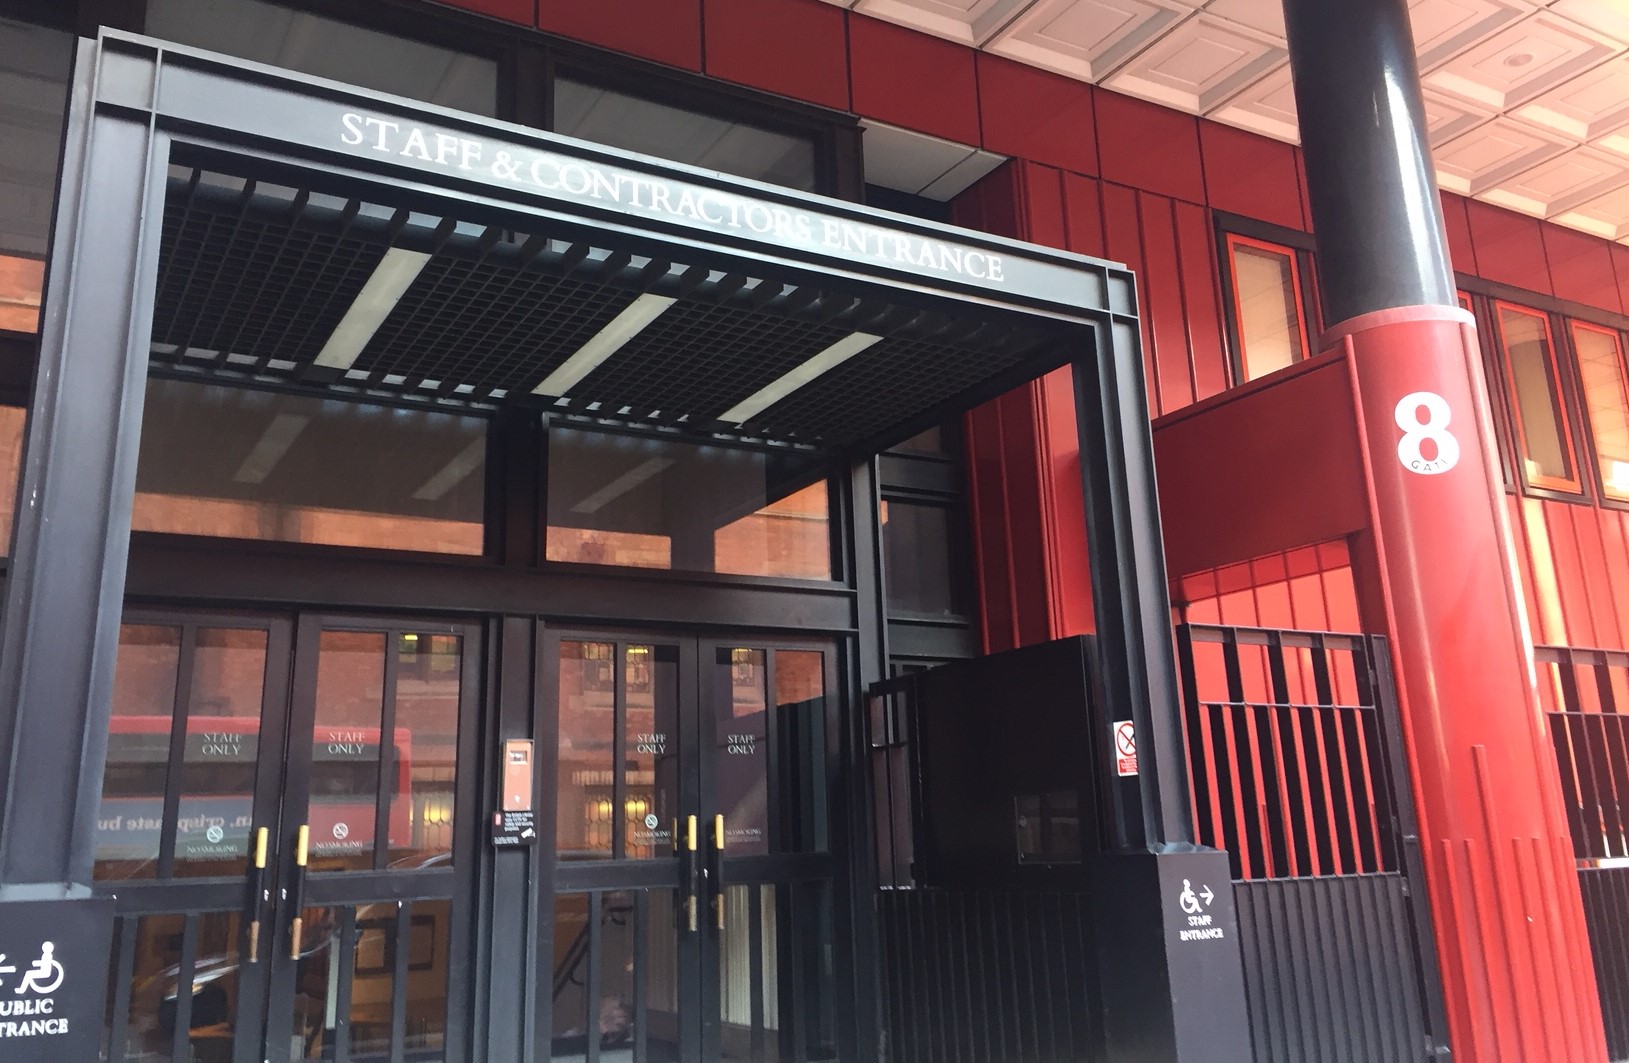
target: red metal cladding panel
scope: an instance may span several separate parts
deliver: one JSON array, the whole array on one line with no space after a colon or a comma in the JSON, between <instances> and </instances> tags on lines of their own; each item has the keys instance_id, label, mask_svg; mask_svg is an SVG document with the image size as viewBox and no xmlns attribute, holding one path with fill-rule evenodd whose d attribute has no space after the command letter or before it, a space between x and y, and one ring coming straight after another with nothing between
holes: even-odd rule
<instances>
[{"instance_id":1,"label":"red metal cladding panel","mask_svg":"<svg viewBox=\"0 0 1629 1063\"><path fill-rule=\"evenodd\" d=\"M1061 172L1053 168L1033 163L1025 162L1020 164L1021 176L1018 186L1021 197L1020 209L1023 222L1023 240L1061 249L1066 247L1067 241Z\"/></svg>"},{"instance_id":2,"label":"red metal cladding panel","mask_svg":"<svg viewBox=\"0 0 1629 1063\"><path fill-rule=\"evenodd\" d=\"M1588 625L1590 641L1586 645L1601 647L1615 647L1622 644L1622 635L1612 602L1611 569L1607 559L1601 524L1606 512L1585 506L1567 505L1562 507L1571 526L1571 535L1578 567L1583 576L1580 599L1570 605L1572 611L1581 615Z\"/></svg>"},{"instance_id":3,"label":"red metal cladding panel","mask_svg":"<svg viewBox=\"0 0 1629 1063\"><path fill-rule=\"evenodd\" d=\"M1629 313L1629 247L1618 244L1612 244L1611 250L1615 276L1620 295L1620 299L1627 313Z\"/></svg>"},{"instance_id":4,"label":"red metal cladding panel","mask_svg":"<svg viewBox=\"0 0 1629 1063\"><path fill-rule=\"evenodd\" d=\"M1351 371L1371 492L1375 575L1384 616L1371 618L1391 636L1402 715L1419 808L1438 949L1448 994L1449 1025L1457 1059L1471 1061L1522 1059L1583 1063L1604 1058L1604 1035L1559 784L1534 692L1527 681L1519 598L1511 577L1514 559L1492 440L1480 430L1490 423L1478 377L1475 332L1461 321L1426 316L1442 308L1422 308L1416 319L1395 311L1373 316L1351 333ZM1541 848L1530 862L1516 855L1534 838Z\"/></svg>"},{"instance_id":5,"label":"red metal cladding panel","mask_svg":"<svg viewBox=\"0 0 1629 1063\"><path fill-rule=\"evenodd\" d=\"M979 588L982 644L986 654L1015 647L1017 622L1012 583L1007 563L1012 547L1008 534L1002 474L1007 457L1004 453L999 402L992 401L969 412L965 422L968 452L970 521L973 531L975 566Z\"/></svg>"},{"instance_id":6,"label":"red metal cladding panel","mask_svg":"<svg viewBox=\"0 0 1629 1063\"><path fill-rule=\"evenodd\" d=\"M1065 172L1063 176L1064 202L1067 227L1067 249L1076 253L1102 257L1106 255L1104 239L1102 205L1100 183L1095 179Z\"/></svg>"},{"instance_id":7,"label":"red metal cladding panel","mask_svg":"<svg viewBox=\"0 0 1629 1063\"><path fill-rule=\"evenodd\" d=\"M1053 638L1051 587L1048 568L1048 554L1057 544L1049 538L1044 511L1044 480L1038 444L1043 435L1038 420L1033 384L1011 391L997 400L1002 410L1003 488L1010 553L1008 561L1014 596L1015 617L1014 634L1017 646L1036 644Z\"/></svg>"},{"instance_id":8,"label":"red metal cladding panel","mask_svg":"<svg viewBox=\"0 0 1629 1063\"><path fill-rule=\"evenodd\" d=\"M1308 232L1313 231L1313 227L1309 194L1306 173L1304 155L1298 145L1295 149L1295 159L1303 217L1302 230Z\"/></svg>"},{"instance_id":9,"label":"red metal cladding panel","mask_svg":"<svg viewBox=\"0 0 1629 1063\"><path fill-rule=\"evenodd\" d=\"M1157 479L1168 567L1173 576L1203 570L1307 544L1341 538L1367 525L1350 387L1340 362L1327 360L1306 371L1159 421L1154 430Z\"/></svg>"},{"instance_id":10,"label":"red metal cladding panel","mask_svg":"<svg viewBox=\"0 0 1629 1063\"><path fill-rule=\"evenodd\" d=\"M1551 548L1551 560L1558 585L1568 645L1594 646L1599 645L1588 605L1587 576L1581 561L1578 542L1571 517L1572 505L1546 501L1541 503Z\"/></svg>"},{"instance_id":11,"label":"red metal cladding panel","mask_svg":"<svg viewBox=\"0 0 1629 1063\"><path fill-rule=\"evenodd\" d=\"M1455 194L1444 192L1440 196L1452 267L1457 273L1478 274L1476 256L1466 206L1467 200Z\"/></svg>"},{"instance_id":12,"label":"red metal cladding panel","mask_svg":"<svg viewBox=\"0 0 1629 1063\"><path fill-rule=\"evenodd\" d=\"M856 15L849 18L852 106L860 115L971 145L979 144L978 94L972 49L871 18Z\"/></svg>"},{"instance_id":13,"label":"red metal cladding panel","mask_svg":"<svg viewBox=\"0 0 1629 1063\"><path fill-rule=\"evenodd\" d=\"M1305 220L1302 208L1300 180L1293 147L1258 135L1210 121L1200 121L1199 126L1206 196L1212 208L1294 229L1302 229Z\"/></svg>"},{"instance_id":14,"label":"red metal cladding panel","mask_svg":"<svg viewBox=\"0 0 1629 1063\"><path fill-rule=\"evenodd\" d=\"M1465 206L1474 246L1479 275L1487 279L1546 294L1553 294L1546 262L1544 244L1539 220L1473 200L1466 200Z\"/></svg>"},{"instance_id":15,"label":"red metal cladding panel","mask_svg":"<svg viewBox=\"0 0 1629 1063\"><path fill-rule=\"evenodd\" d=\"M1033 160L1079 174L1098 173L1097 150L1094 128L1093 88L1088 84L989 54L977 54L979 104L981 112L984 147L996 153Z\"/></svg>"},{"instance_id":16,"label":"red metal cladding panel","mask_svg":"<svg viewBox=\"0 0 1629 1063\"><path fill-rule=\"evenodd\" d=\"M1137 192L1131 188L1104 183L1102 187L1106 257L1126 264L1137 277L1139 308L1143 308L1145 296L1143 281L1144 266ZM1145 311L1140 317L1144 366L1150 417L1157 416L1160 408L1154 349L1150 319Z\"/></svg>"},{"instance_id":17,"label":"red metal cladding panel","mask_svg":"<svg viewBox=\"0 0 1629 1063\"><path fill-rule=\"evenodd\" d=\"M701 69L702 41L701 0L538 0L538 25L541 29L670 65L696 71Z\"/></svg>"},{"instance_id":18,"label":"red metal cladding panel","mask_svg":"<svg viewBox=\"0 0 1629 1063\"><path fill-rule=\"evenodd\" d=\"M1199 118L1120 94L1099 90L1096 95L1096 120L1102 178L1197 204L1205 202L1205 183L1199 143Z\"/></svg>"},{"instance_id":19,"label":"red metal cladding panel","mask_svg":"<svg viewBox=\"0 0 1629 1063\"><path fill-rule=\"evenodd\" d=\"M1509 503L1516 512L1520 539L1526 543L1524 574L1527 578L1524 589L1535 638L1545 643L1564 644L1569 640L1553 556L1552 540L1542 500L1512 496Z\"/></svg>"},{"instance_id":20,"label":"red metal cladding panel","mask_svg":"<svg viewBox=\"0 0 1629 1063\"><path fill-rule=\"evenodd\" d=\"M1228 357L1223 331L1218 260L1209 212L1202 207L1177 201L1174 206L1174 213L1189 350L1192 366L1196 399L1205 399L1224 391L1229 385Z\"/></svg>"},{"instance_id":21,"label":"red metal cladding panel","mask_svg":"<svg viewBox=\"0 0 1629 1063\"><path fill-rule=\"evenodd\" d=\"M958 196L951 202L951 219L954 224L1001 236L1016 237L1021 229L1018 208L1020 200L1018 187L1023 167L1022 161L1013 161L1002 166Z\"/></svg>"},{"instance_id":22,"label":"red metal cladding panel","mask_svg":"<svg viewBox=\"0 0 1629 1063\"><path fill-rule=\"evenodd\" d=\"M440 0L442 3L481 14L527 25L533 25L535 0Z\"/></svg>"},{"instance_id":23,"label":"red metal cladding panel","mask_svg":"<svg viewBox=\"0 0 1629 1063\"><path fill-rule=\"evenodd\" d=\"M1541 228L1554 294L1560 298L1619 313L1624 312L1613 268L1611 243L1596 237L1549 223L1542 223Z\"/></svg>"},{"instance_id":24,"label":"red metal cladding panel","mask_svg":"<svg viewBox=\"0 0 1629 1063\"><path fill-rule=\"evenodd\" d=\"M849 107L847 47L844 11L819 0L704 0L706 70L709 75L845 111Z\"/></svg>"},{"instance_id":25,"label":"red metal cladding panel","mask_svg":"<svg viewBox=\"0 0 1629 1063\"><path fill-rule=\"evenodd\" d=\"M1625 520L1629 515L1617 510L1596 510L1595 516L1601 530L1604 554L1609 578L1603 591L1609 593L1609 606L1617 627L1619 640L1612 648L1629 648L1629 535L1626 535Z\"/></svg>"},{"instance_id":26,"label":"red metal cladding panel","mask_svg":"<svg viewBox=\"0 0 1629 1063\"><path fill-rule=\"evenodd\" d=\"M1049 559L1054 638L1095 631L1090 568L1081 477L1073 376L1068 368L1049 373L1040 383L1040 397L1043 483L1047 505L1045 552Z\"/></svg>"},{"instance_id":27,"label":"red metal cladding panel","mask_svg":"<svg viewBox=\"0 0 1629 1063\"><path fill-rule=\"evenodd\" d=\"M1142 314L1150 321L1153 340L1160 413L1168 413L1192 403L1194 398L1191 358L1187 340L1188 308L1184 305L1182 279L1179 267L1172 199L1140 192L1139 198L1144 256L1140 279L1142 283Z\"/></svg>"}]
</instances>

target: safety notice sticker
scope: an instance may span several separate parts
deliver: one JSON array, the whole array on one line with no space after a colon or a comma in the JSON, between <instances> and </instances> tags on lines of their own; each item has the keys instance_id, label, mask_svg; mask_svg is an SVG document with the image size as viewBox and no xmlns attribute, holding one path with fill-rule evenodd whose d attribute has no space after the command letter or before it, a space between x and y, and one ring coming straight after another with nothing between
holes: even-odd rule
<instances>
[{"instance_id":1,"label":"safety notice sticker","mask_svg":"<svg viewBox=\"0 0 1629 1063\"><path fill-rule=\"evenodd\" d=\"M1123 777L1138 775L1138 765L1134 725L1133 721L1116 721L1113 726L1113 735L1118 776Z\"/></svg>"}]
</instances>

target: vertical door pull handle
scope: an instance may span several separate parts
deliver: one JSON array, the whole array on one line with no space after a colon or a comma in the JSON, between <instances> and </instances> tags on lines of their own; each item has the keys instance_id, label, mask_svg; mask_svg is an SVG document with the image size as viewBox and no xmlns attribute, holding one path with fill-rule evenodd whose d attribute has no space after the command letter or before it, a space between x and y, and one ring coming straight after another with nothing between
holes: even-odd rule
<instances>
[{"instance_id":1,"label":"vertical door pull handle","mask_svg":"<svg viewBox=\"0 0 1629 1063\"><path fill-rule=\"evenodd\" d=\"M711 856L712 869L709 877L713 892L712 903L715 913L716 928L722 932L725 928L726 917L722 877L722 856L725 846L725 819L723 814L719 813L714 815L713 830L713 850Z\"/></svg>"},{"instance_id":2,"label":"vertical door pull handle","mask_svg":"<svg viewBox=\"0 0 1629 1063\"><path fill-rule=\"evenodd\" d=\"M293 899L292 910L295 914L291 922L290 959L298 960L302 951L303 917L304 902L303 897L309 853L309 825L302 825L298 828L295 850L295 867L291 891Z\"/></svg>"},{"instance_id":3,"label":"vertical door pull handle","mask_svg":"<svg viewBox=\"0 0 1629 1063\"><path fill-rule=\"evenodd\" d=\"M269 829L263 826L257 829L246 878L245 891L245 912L248 918L247 963L258 964L260 935L262 926L261 913L269 844Z\"/></svg>"}]
</instances>

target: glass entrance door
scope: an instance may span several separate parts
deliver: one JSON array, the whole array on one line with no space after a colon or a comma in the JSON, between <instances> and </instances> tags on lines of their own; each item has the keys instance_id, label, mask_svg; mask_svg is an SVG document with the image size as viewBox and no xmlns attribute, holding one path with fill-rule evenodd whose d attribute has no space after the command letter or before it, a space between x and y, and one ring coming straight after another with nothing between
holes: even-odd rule
<instances>
[{"instance_id":1,"label":"glass entrance door","mask_svg":"<svg viewBox=\"0 0 1629 1063\"><path fill-rule=\"evenodd\" d=\"M452 929L463 923L471 832L456 830L461 764L471 764L465 720L473 714L475 632L461 625L316 617L285 618L129 614L122 629L97 842L96 885L119 900L106 1058L147 1063L244 1063L297 1060L464 1060L464 938Z\"/></svg>"},{"instance_id":2,"label":"glass entrance door","mask_svg":"<svg viewBox=\"0 0 1629 1063\"><path fill-rule=\"evenodd\" d=\"M544 685L556 734L554 912L549 1059L593 1061L812 1061L836 1058L832 997L832 861L827 826L828 750L833 748L835 668L833 646L752 640L706 640L570 633L549 636Z\"/></svg>"}]
</instances>

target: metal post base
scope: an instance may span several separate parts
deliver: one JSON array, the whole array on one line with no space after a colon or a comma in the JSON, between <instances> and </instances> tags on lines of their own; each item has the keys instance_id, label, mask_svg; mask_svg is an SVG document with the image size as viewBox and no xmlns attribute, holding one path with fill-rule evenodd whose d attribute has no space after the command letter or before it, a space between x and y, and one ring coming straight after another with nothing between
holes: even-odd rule
<instances>
[{"instance_id":1,"label":"metal post base","mask_svg":"<svg viewBox=\"0 0 1629 1063\"><path fill-rule=\"evenodd\" d=\"M1105 1058L1154 1063L1250 1063L1252 1050L1229 862L1226 853L1184 845L1157 852L1109 852L1093 857L1089 869L1101 1002L1101 1031Z\"/></svg>"}]
</instances>

